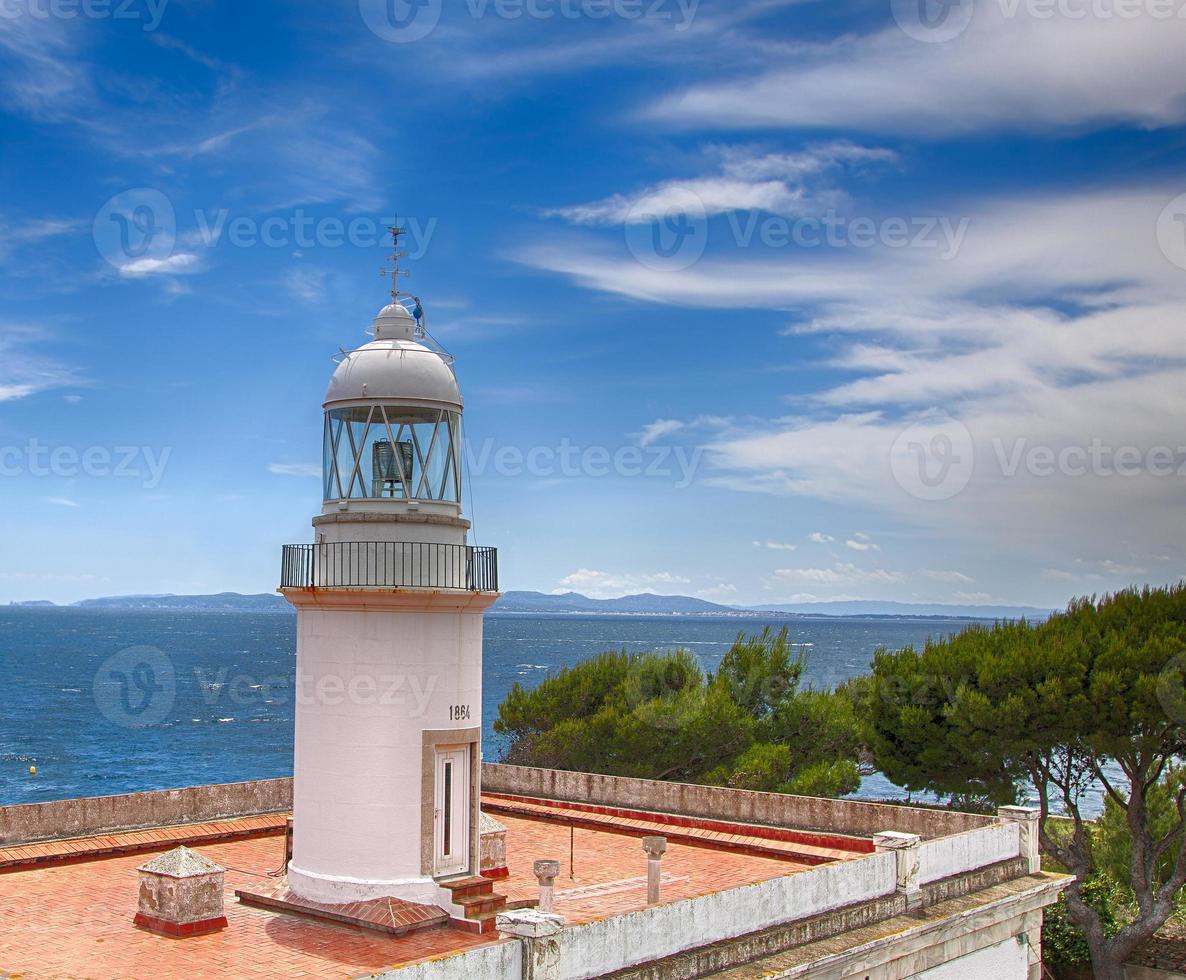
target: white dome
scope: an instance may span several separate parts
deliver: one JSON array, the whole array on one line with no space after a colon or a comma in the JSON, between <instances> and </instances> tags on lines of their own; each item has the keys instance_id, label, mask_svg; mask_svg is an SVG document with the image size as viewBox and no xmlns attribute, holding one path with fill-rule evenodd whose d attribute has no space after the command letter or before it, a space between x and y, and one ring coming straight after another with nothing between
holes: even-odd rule
<instances>
[{"instance_id":1,"label":"white dome","mask_svg":"<svg viewBox=\"0 0 1186 980\"><path fill-rule=\"evenodd\" d=\"M451 366L441 354L412 339L415 322L402 306L396 304L381 311L375 322L375 340L348 354L333 374L325 400L325 408L352 404L395 403L407 406L461 411L463 404L459 388Z\"/></svg>"}]
</instances>

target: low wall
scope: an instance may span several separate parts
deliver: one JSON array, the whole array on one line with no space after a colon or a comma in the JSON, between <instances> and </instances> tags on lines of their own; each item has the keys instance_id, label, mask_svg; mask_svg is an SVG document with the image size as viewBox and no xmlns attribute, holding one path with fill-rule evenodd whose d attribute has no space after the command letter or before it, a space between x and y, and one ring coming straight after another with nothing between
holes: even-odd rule
<instances>
[{"instance_id":1,"label":"low wall","mask_svg":"<svg viewBox=\"0 0 1186 980\"><path fill-rule=\"evenodd\" d=\"M219 784L186 788L0 807L0 846L214 820L289 810L292 805L292 779L285 778L230 784Z\"/></svg>"},{"instance_id":2,"label":"low wall","mask_svg":"<svg viewBox=\"0 0 1186 980\"><path fill-rule=\"evenodd\" d=\"M1015 823L1003 823L981 829L921 843L919 857L919 877L922 885L1017 857L1020 853L1020 827Z\"/></svg>"},{"instance_id":3,"label":"low wall","mask_svg":"<svg viewBox=\"0 0 1186 980\"><path fill-rule=\"evenodd\" d=\"M996 819L990 816L874 803L745 791L718 787L493 764L483 764L483 789L493 792L558 799L767 825L867 837L886 830L916 834L926 839L958 834L994 825Z\"/></svg>"},{"instance_id":4,"label":"low wall","mask_svg":"<svg viewBox=\"0 0 1186 980\"><path fill-rule=\"evenodd\" d=\"M491 764L482 765L483 787L492 792L549 798L864 837L886 830L918 834L927 840L995 826L994 817L864 802L753 792L716 787ZM292 779L287 778L0 807L0 846L289 810L292 805Z\"/></svg>"},{"instance_id":5,"label":"low wall","mask_svg":"<svg viewBox=\"0 0 1186 980\"><path fill-rule=\"evenodd\" d=\"M517 941L506 941L476 948L458 954L437 956L422 963L372 974L372 978L397 977L401 980L483 980L487 978L498 978L502 980L518 980L525 975L523 964L523 945Z\"/></svg>"},{"instance_id":6,"label":"low wall","mask_svg":"<svg viewBox=\"0 0 1186 980\"><path fill-rule=\"evenodd\" d=\"M848 905L869 901L896 892L896 857L892 854L878 854L677 902L566 928L559 934L563 980L588 980L614 970L659 960L683 951L740 936L794 919L805 918Z\"/></svg>"}]
</instances>

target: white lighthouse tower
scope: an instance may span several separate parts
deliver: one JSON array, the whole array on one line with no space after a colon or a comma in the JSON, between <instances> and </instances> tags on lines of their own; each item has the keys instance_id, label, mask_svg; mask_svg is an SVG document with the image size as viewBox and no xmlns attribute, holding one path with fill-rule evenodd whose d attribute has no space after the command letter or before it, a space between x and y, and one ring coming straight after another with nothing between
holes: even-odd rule
<instances>
[{"instance_id":1,"label":"white lighthouse tower","mask_svg":"<svg viewBox=\"0 0 1186 980\"><path fill-rule=\"evenodd\" d=\"M469 523L461 516L462 458L460 427L463 405L451 358L432 345L423 328L421 303L399 291L397 268L391 303L374 319L373 340L342 358L325 395L323 508L313 521L315 544L285 547L281 591L297 610L297 695L295 728L293 853L288 872L288 887L306 901L340 904L387 897L447 906L449 893L437 882L478 873L483 611L498 597L496 553L468 544Z\"/></svg>"}]
</instances>

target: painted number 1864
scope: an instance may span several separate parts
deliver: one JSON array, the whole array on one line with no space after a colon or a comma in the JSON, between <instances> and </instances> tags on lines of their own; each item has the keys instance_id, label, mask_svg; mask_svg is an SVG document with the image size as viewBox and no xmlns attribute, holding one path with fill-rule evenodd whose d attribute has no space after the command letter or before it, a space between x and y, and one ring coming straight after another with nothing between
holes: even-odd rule
<instances>
[{"instance_id":1,"label":"painted number 1864","mask_svg":"<svg viewBox=\"0 0 1186 980\"><path fill-rule=\"evenodd\" d=\"M449 709L451 721L471 720L471 705L451 705Z\"/></svg>"}]
</instances>

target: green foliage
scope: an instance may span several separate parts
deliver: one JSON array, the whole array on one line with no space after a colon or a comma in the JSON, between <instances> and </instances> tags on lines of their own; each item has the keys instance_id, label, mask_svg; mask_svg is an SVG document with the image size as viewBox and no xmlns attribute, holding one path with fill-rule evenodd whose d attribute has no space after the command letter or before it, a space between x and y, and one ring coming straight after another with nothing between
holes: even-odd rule
<instances>
[{"instance_id":1,"label":"green foliage","mask_svg":"<svg viewBox=\"0 0 1186 980\"><path fill-rule=\"evenodd\" d=\"M707 677L687 651L650 654L605 653L553 674L531 692L516 684L501 706L493 728L507 743L503 759L509 763L647 778L710 783L748 789L838 796L858 789L859 718L852 698L843 693L800 689L804 661L793 653L786 628L753 636L739 635L714 675Z\"/></svg>"},{"instance_id":2,"label":"green foliage","mask_svg":"<svg viewBox=\"0 0 1186 980\"><path fill-rule=\"evenodd\" d=\"M1104 812L1094 825L1093 854L1098 872L1117 886L1124 898L1124 904L1129 905L1136 901L1129 880L1132 858L1133 839L1126 811L1109 796L1105 801ZM1176 802L1178 795L1186 781L1186 768L1174 767L1154 786L1150 788L1146 798L1147 822L1155 837L1169 841L1166 851L1154 865L1153 883L1156 888L1162 886L1170 877L1177 844L1182 834Z\"/></svg>"},{"instance_id":3,"label":"green foliage","mask_svg":"<svg viewBox=\"0 0 1186 980\"><path fill-rule=\"evenodd\" d=\"M1089 967L1091 960L1090 946L1083 932L1070 918L1065 897L1045 911L1042 930L1043 961L1060 976L1076 972ZM1105 935L1114 936L1119 928L1114 911L1116 904L1116 885L1105 877L1096 875L1088 879L1081 890L1084 901L1100 915Z\"/></svg>"},{"instance_id":4,"label":"green foliage","mask_svg":"<svg viewBox=\"0 0 1186 980\"><path fill-rule=\"evenodd\" d=\"M1079 879L1065 897L1068 919L1085 934L1096 977L1119 977L1124 959L1166 921L1186 880L1186 835L1183 831L1186 784L1174 768L1186 750L1186 677L1186 583L1172 588L1131 590L1097 600L1079 600L1044 624L1007 623L975 628L922 648L876 653L872 678L858 699L875 761L888 777L905 787L1008 803L1024 780L1036 789L1043 815L1043 848ZM1091 902L1088 885L1121 882L1131 899L1122 929L1112 932L1113 913L1128 902L1123 896L1103 909ZM1106 787L1109 808L1097 832L1081 819L1080 803L1087 788L1096 780ZM1055 806L1076 818L1071 829L1057 834L1044 820Z\"/></svg>"}]
</instances>

